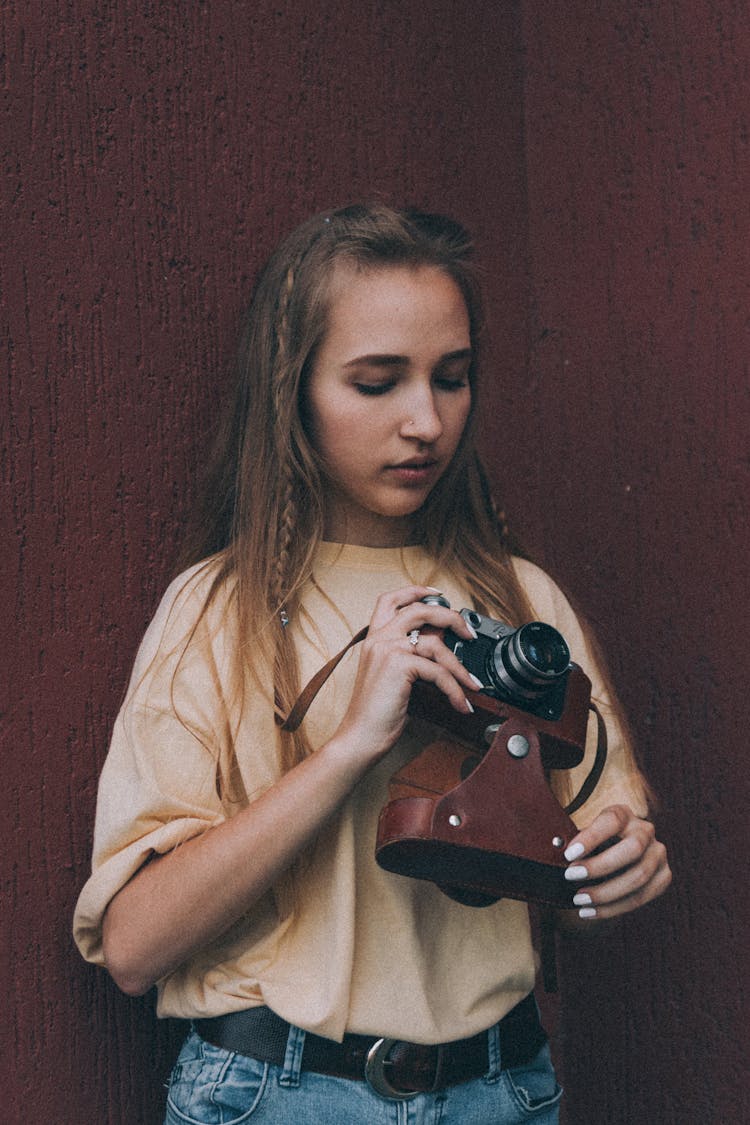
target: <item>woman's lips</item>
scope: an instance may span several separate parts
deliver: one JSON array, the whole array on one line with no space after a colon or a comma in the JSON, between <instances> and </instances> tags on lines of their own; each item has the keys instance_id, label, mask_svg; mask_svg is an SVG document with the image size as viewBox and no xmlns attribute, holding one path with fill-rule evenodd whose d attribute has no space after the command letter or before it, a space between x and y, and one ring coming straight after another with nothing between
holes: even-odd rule
<instances>
[{"instance_id":1,"label":"woman's lips","mask_svg":"<svg viewBox=\"0 0 750 1125\"><path fill-rule=\"evenodd\" d=\"M433 475L438 463L437 460L432 459L425 461L408 461L386 467L386 472L406 484L421 485L428 481Z\"/></svg>"}]
</instances>

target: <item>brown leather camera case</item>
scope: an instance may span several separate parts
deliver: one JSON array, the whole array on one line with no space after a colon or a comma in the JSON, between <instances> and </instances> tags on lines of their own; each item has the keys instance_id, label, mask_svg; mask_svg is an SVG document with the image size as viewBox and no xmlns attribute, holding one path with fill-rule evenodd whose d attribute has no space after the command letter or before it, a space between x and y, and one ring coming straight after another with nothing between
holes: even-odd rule
<instances>
[{"instance_id":1,"label":"brown leather camera case","mask_svg":"<svg viewBox=\"0 0 750 1125\"><path fill-rule=\"evenodd\" d=\"M575 889L563 876L567 865L563 853L577 829L548 786L548 770L573 767L583 760L591 684L580 668L573 666L569 674L563 713L558 721L545 720L480 693L468 693L476 713L460 716L438 690L418 682L412 692L410 712L440 726L442 736L394 775L389 786L389 799L380 814L376 846L377 863L389 871L435 882L447 895L467 905L482 906L507 896L548 906L570 907ZM487 750L487 728L496 723L498 728Z\"/></svg>"}]
</instances>

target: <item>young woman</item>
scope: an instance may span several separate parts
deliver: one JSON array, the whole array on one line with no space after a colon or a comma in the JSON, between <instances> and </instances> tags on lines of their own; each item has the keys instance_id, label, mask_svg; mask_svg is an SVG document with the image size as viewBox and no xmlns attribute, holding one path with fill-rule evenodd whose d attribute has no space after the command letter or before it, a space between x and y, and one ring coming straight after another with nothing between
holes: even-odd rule
<instances>
[{"instance_id":1,"label":"young woman","mask_svg":"<svg viewBox=\"0 0 750 1125\"><path fill-rule=\"evenodd\" d=\"M442 630L472 636L457 608L469 606L513 624L540 618L559 628L588 675L609 728L610 755L602 782L578 815L580 830L565 854L583 925L629 912L663 892L670 878L664 850L647 819L646 790L581 627L561 593L541 570L511 555L472 442L478 391L480 311L468 237L459 225L436 216L357 206L315 217L280 245L260 279L248 316L233 403L181 573L169 589L143 642L101 779L92 874L76 907L76 938L85 957L106 967L123 991L137 996L157 984L159 1014L195 1021L170 1080L167 1123L454 1122L465 1124L557 1121L558 1089L533 1000L535 965L525 904L505 899L482 910L459 905L430 883L387 873L374 860L375 827L391 775L420 750L425 733L406 711L415 681L432 683L461 714L478 684L442 641ZM309 678L367 622L369 635L341 661L294 735L278 727ZM421 600L437 589L454 609Z\"/></svg>"}]
</instances>

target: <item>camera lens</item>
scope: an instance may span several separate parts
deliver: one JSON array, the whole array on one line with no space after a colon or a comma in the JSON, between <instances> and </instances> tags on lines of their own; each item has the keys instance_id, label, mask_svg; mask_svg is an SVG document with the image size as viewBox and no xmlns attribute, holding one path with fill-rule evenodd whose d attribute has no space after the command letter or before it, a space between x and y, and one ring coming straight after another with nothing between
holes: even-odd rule
<instances>
[{"instance_id":1,"label":"camera lens","mask_svg":"<svg viewBox=\"0 0 750 1125\"><path fill-rule=\"evenodd\" d=\"M562 635L550 625L540 622L532 622L521 627L498 643L493 654L494 672L500 684L511 696L516 695L525 698L534 698L544 693L558 681L568 670L570 659L569 649Z\"/></svg>"},{"instance_id":2,"label":"camera lens","mask_svg":"<svg viewBox=\"0 0 750 1125\"><path fill-rule=\"evenodd\" d=\"M570 661L570 654L567 644L559 632L549 625L539 622L534 622L521 627L514 636L518 651L528 668L545 677L557 677L567 669Z\"/></svg>"}]
</instances>

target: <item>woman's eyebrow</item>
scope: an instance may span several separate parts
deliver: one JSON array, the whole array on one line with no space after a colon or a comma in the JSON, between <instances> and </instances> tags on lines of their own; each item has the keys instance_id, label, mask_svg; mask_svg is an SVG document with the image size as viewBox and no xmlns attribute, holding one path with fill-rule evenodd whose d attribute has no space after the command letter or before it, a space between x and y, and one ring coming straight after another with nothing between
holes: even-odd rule
<instances>
[{"instance_id":1,"label":"woman's eyebrow","mask_svg":"<svg viewBox=\"0 0 750 1125\"><path fill-rule=\"evenodd\" d=\"M403 366L409 363L409 357L404 355L375 353L356 357L344 364L345 369L360 366L368 366L389 368L399 366ZM444 364L469 359L473 356L471 348L465 348L444 354L438 359L438 364Z\"/></svg>"},{"instance_id":2,"label":"woman's eyebrow","mask_svg":"<svg viewBox=\"0 0 750 1125\"><path fill-rule=\"evenodd\" d=\"M470 360L472 357L472 348L464 348L453 352L447 353L440 358L439 363L443 364L466 360Z\"/></svg>"},{"instance_id":3,"label":"woman's eyebrow","mask_svg":"<svg viewBox=\"0 0 750 1125\"><path fill-rule=\"evenodd\" d=\"M384 354L370 354L356 357L344 364L345 368L360 366L389 367L402 366L408 362L408 357L402 355Z\"/></svg>"}]
</instances>

